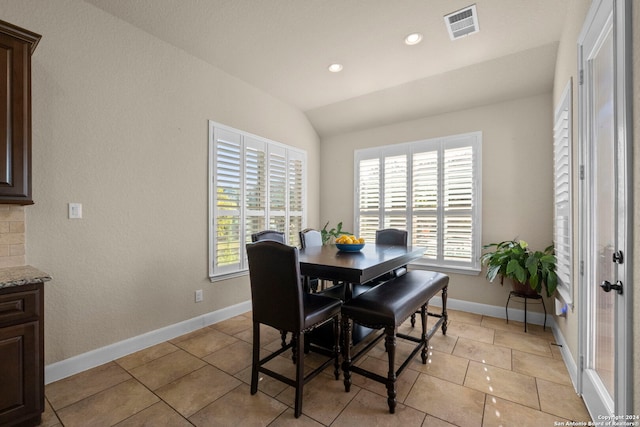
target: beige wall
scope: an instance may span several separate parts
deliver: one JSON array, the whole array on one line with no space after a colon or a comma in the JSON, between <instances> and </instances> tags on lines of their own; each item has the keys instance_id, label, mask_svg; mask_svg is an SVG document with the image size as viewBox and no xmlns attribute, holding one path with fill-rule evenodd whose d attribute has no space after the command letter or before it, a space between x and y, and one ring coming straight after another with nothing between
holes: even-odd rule
<instances>
[{"instance_id":1,"label":"beige wall","mask_svg":"<svg viewBox=\"0 0 640 427\"><path fill-rule=\"evenodd\" d=\"M572 140L573 158L573 182L572 186L574 207L578 206L578 183L577 179L578 151L578 91L577 66L578 62L577 47L578 37L582 29L583 24L591 3L583 0L571 0L566 22L559 46L555 72L553 97L554 101L554 111L568 82L572 80L573 118ZM574 280L573 304L573 310L569 310L566 317L556 317L556 321L560 330L566 341L575 362L578 362L578 330L579 310L577 285L577 280ZM578 277L577 265L578 253L578 211L575 207L573 213L574 249L574 270L573 275L574 279Z\"/></svg>"},{"instance_id":2,"label":"beige wall","mask_svg":"<svg viewBox=\"0 0 640 427\"><path fill-rule=\"evenodd\" d=\"M54 280L46 285L45 341L48 364L250 299L247 278L209 283L207 265L207 122L209 119L307 150L309 162L309 223L317 225L319 183L318 178L319 139L303 113L195 58L79 0L4 0L0 9L2 19L43 35L33 57L33 189L35 205L25 207L27 223L27 262L51 274ZM82 202L84 219L67 220L67 202ZM194 304L194 290L204 289L204 302Z\"/></svg>"},{"instance_id":3,"label":"beige wall","mask_svg":"<svg viewBox=\"0 0 640 427\"><path fill-rule=\"evenodd\" d=\"M349 231L353 229L354 208L353 177L354 173L353 152L357 149L477 131L482 131L482 217L482 243L488 243L518 237L527 241L534 248L543 249L552 242L552 115L551 92L531 97L416 120L323 139L321 146L321 178L320 216L321 222L331 221L332 225L341 220ZM451 274L450 298L504 307L510 287L487 282L483 274L475 276Z\"/></svg>"}]
</instances>

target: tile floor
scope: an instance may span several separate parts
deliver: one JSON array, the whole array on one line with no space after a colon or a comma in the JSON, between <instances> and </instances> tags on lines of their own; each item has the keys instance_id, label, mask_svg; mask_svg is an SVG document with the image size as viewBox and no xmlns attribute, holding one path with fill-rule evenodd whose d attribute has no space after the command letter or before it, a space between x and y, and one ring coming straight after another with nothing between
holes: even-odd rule
<instances>
[{"instance_id":1,"label":"tile floor","mask_svg":"<svg viewBox=\"0 0 640 427\"><path fill-rule=\"evenodd\" d=\"M249 390L251 363L251 314L247 313L160 344L46 386L46 409L41 426L286 426L290 425L303 426L553 426L556 421L590 421L582 399L575 392L550 330L532 324L524 334L522 323L451 310L449 329L445 337L439 331L431 341L428 364L422 365L417 356L401 376L398 385L398 406L395 414L389 414L383 385L354 374L351 392L345 394L342 381L334 381L331 366L304 387L303 414L298 420L293 417L293 389L268 377L261 378L258 394L251 396ZM385 353L382 342L360 361L368 368L386 374ZM280 340L278 331L266 327L262 333L262 348L265 354L278 348ZM281 356L270 362L272 368L293 376L293 366L290 357ZM305 367L317 366L322 356L310 354L305 357ZM399 361L411 346L399 340ZM414 333L407 321L401 329Z\"/></svg>"}]
</instances>

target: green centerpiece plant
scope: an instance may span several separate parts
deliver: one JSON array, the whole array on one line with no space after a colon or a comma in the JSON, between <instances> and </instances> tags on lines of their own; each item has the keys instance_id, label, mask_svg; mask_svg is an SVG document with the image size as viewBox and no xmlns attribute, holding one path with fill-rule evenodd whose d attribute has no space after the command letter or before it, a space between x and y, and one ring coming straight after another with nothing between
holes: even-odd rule
<instances>
[{"instance_id":1,"label":"green centerpiece plant","mask_svg":"<svg viewBox=\"0 0 640 427\"><path fill-rule=\"evenodd\" d=\"M483 249L491 251L484 253L481 257L481 263L487 267L486 278L492 283L499 275L501 285L505 277L512 279L515 291L542 294L543 287L548 298L553 295L557 287L556 262L553 245L548 246L544 251L537 251L531 250L526 241L514 239L485 245Z\"/></svg>"},{"instance_id":2,"label":"green centerpiece plant","mask_svg":"<svg viewBox=\"0 0 640 427\"><path fill-rule=\"evenodd\" d=\"M323 245L329 244L334 240L341 235L348 235L352 233L342 230L342 222L339 222L336 227L331 229L327 230L328 225L329 227L329 222L327 222L321 231Z\"/></svg>"}]
</instances>

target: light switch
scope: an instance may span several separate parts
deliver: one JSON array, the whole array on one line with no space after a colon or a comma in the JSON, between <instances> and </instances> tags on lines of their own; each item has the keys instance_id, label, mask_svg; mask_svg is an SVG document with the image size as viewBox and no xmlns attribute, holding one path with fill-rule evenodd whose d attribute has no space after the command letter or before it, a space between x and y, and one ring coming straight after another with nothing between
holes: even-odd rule
<instances>
[{"instance_id":1,"label":"light switch","mask_svg":"<svg viewBox=\"0 0 640 427\"><path fill-rule=\"evenodd\" d=\"M69 219L81 219L82 217L82 204L80 203L70 203L68 204L69 212Z\"/></svg>"}]
</instances>

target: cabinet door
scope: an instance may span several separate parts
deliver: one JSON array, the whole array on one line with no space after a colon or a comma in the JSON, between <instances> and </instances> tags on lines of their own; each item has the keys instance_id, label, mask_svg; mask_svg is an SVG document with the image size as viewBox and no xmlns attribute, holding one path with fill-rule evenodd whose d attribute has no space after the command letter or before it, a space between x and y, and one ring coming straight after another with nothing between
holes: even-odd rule
<instances>
[{"instance_id":1,"label":"cabinet door","mask_svg":"<svg viewBox=\"0 0 640 427\"><path fill-rule=\"evenodd\" d=\"M40 326L38 321L0 328L0 425L27 419L34 416L39 416L42 410L39 396L41 392L39 388L42 382L40 369L38 367L41 350L38 339Z\"/></svg>"},{"instance_id":2,"label":"cabinet door","mask_svg":"<svg viewBox=\"0 0 640 427\"><path fill-rule=\"evenodd\" d=\"M0 203L31 204L31 182L30 178L31 154L31 56L33 44L26 36L31 36L25 31L0 20Z\"/></svg>"}]
</instances>

